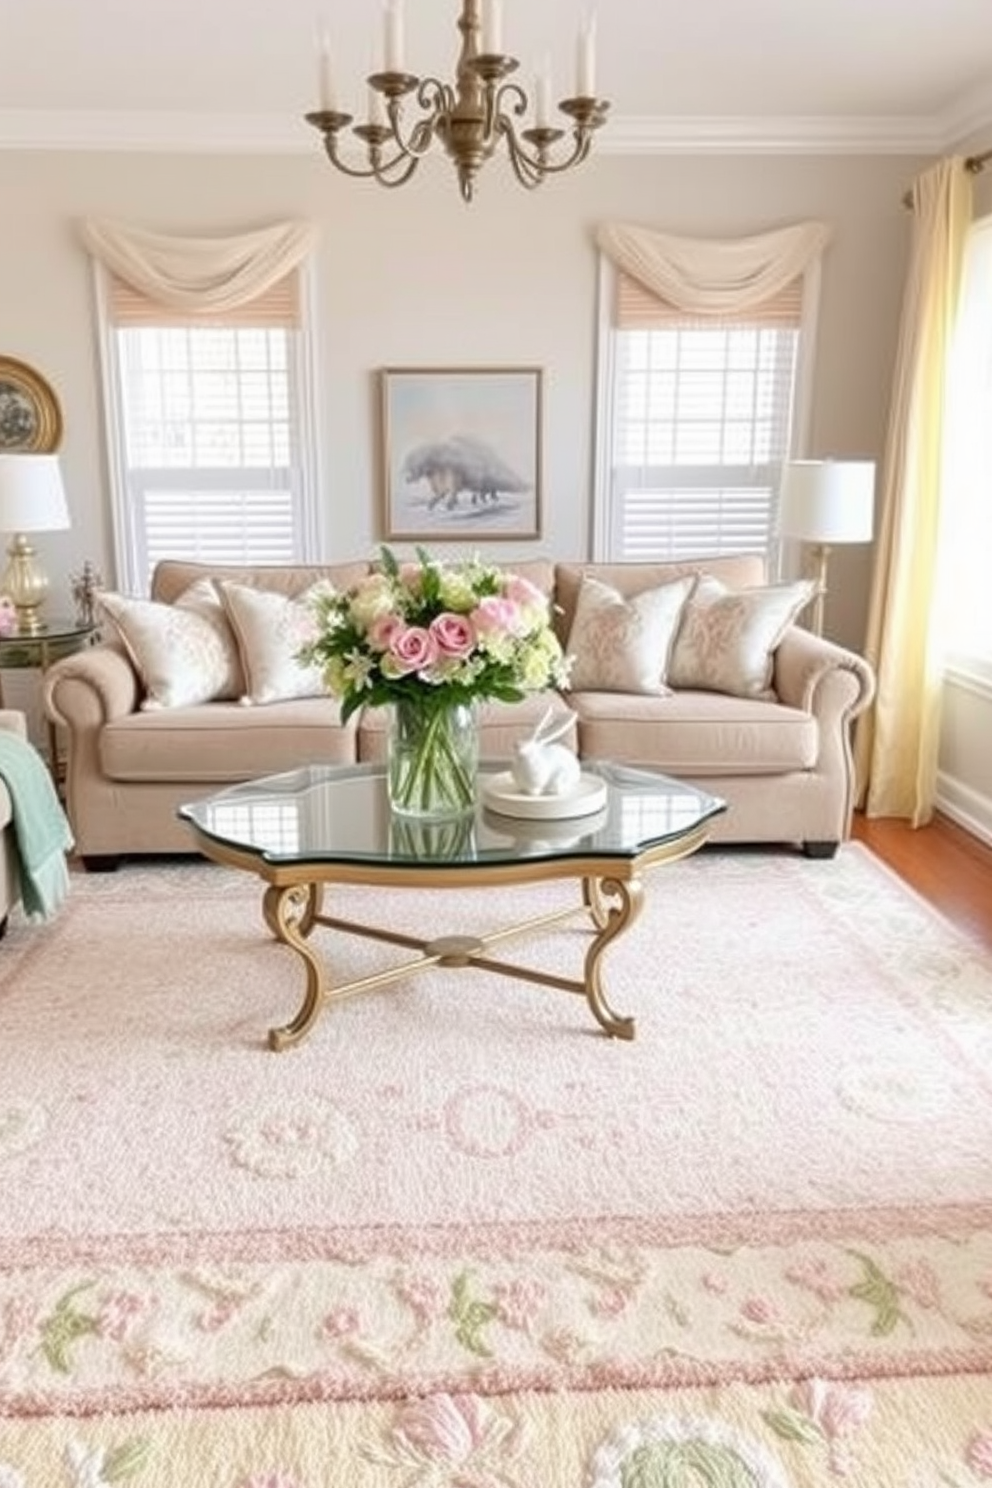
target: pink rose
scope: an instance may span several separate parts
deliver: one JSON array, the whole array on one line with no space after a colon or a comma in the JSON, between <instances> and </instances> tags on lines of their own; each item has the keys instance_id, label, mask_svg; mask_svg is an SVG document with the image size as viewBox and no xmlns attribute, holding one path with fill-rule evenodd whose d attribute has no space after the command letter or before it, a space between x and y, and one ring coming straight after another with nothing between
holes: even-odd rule
<instances>
[{"instance_id":1,"label":"pink rose","mask_svg":"<svg viewBox=\"0 0 992 1488\"><path fill-rule=\"evenodd\" d=\"M439 650L443 655L460 658L468 655L473 648L475 641L475 634L467 617L449 612L443 612L431 621L430 631L436 642Z\"/></svg>"},{"instance_id":2,"label":"pink rose","mask_svg":"<svg viewBox=\"0 0 992 1488\"><path fill-rule=\"evenodd\" d=\"M519 628L520 618L517 606L510 600L494 596L483 598L470 618L477 633L486 636L516 634Z\"/></svg>"},{"instance_id":3,"label":"pink rose","mask_svg":"<svg viewBox=\"0 0 992 1488\"><path fill-rule=\"evenodd\" d=\"M504 587L504 596L520 607L536 607L543 610L547 604L547 598L537 586L527 579L515 574L509 574Z\"/></svg>"},{"instance_id":4,"label":"pink rose","mask_svg":"<svg viewBox=\"0 0 992 1488\"><path fill-rule=\"evenodd\" d=\"M389 650L393 638L397 631L402 629L402 622L396 615L386 615L374 620L368 629L367 638L370 647L374 650L382 652Z\"/></svg>"},{"instance_id":5,"label":"pink rose","mask_svg":"<svg viewBox=\"0 0 992 1488\"><path fill-rule=\"evenodd\" d=\"M423 572L419 563L407 561L399 564L399 578L404 587L414 593L419 593L422 585Z\"/></svg>"},{"instance_id":6,"label":"pink rose","mask_svg":"<svg viewBox=\"0 0 992 1488\"><path fill-rule=\"evenodd\" d=\"M400 626L391 637L388 650L398 673L403 674L419 671L433 663L437 658L438 650L436 641L429 630L422 627L412 626L404 628Z\"/></svg>"}]
</instances>

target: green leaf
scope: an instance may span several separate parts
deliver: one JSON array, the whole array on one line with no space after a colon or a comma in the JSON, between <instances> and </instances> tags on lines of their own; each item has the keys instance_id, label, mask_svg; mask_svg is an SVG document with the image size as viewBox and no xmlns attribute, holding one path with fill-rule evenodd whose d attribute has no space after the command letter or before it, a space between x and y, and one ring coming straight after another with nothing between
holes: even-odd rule
<instances>
[{"instance_id":1,"label":"green leaf","mask_svg":"<svg viewBox=\"0 0 992 1488\"><path fill-rule=\"evenodd\" d=\"M871 1258L858 1251L848 1252L860 1262L864 1270L864 1279L849 1289L849 1295L854 1299L866 1302L876 1312L871 1328L872 1336L886 1336L892 1333L900 1321L907 1321L899 1306L900 1294L896 1285L890 1281Z\"/></svg>"},{"instance_id":2,"label":"green leaf","mask_svg":"<svg viewBox=\"0 0 992 1488\"><path fill-rule=\"evenodd\" d=\"M150 1451L150 1443L144 1438L135 1438L108 1452L105 1458L102 1476L107 1483L115 1483L132 1476L144 1467L148 1459Z\"/></svg>"},{"instance_id":3,"label":"green leaf","mask_svg":"<svg viewBox=\"0 0 992 1488\"><path fill-rule=\"evenodd\" d=\"M800 1412L786 1406L779 1409L762 1413L763 1418L775 1433L786 1440L808 1444L821 1444L826 1440L823 1431L812 1419Z\"/></svg>"},{"instance_id":4,"label":"green leaf","mask_svg":"<svg viewBox=\"0 0 992 1488\"><path fill-rule=\"evenodd\" d=\"M387 546L383 545L380 548L380 558L383 571L391 578L396 578L399 573L399 566L395 556Z\"/></svg>"},{"instance_id":5,"label":"green leaf","mask_svg":"<svg viewBox=\"0 0 992 1488\"><path fill-rule=\"evenodd\" d=\"M42 1351L51 1368L57 1372L64 1374L71 1374L69 1347L76 1339L99 1332L96 1318L76 1310L73 1304L76 1297L91 1287L93 1283L85 1283L65 1294L58 1302L53 1313L41 1325Z\"/></svg>"},{"instance_id":6,"label":"green leaf","mask_svg":"<svg viewBox=\"0 0 992 1488\"><path fill-rule=\"evenodd\" d=\"M456 1324L455 1335L457 1341L470 1352L482 1357L492 1357L492 1351L481 1336L481 1330L497 1316L498 1309L495 1304L472 1298L469 1291L469 1275L463 1271L452 1282L452 1299L448 1311L449 1318Z\"/></svg>"},{"instance_id":7,"label":"green leaf","mask_svg":"<svg viewBox=\"0 0 992 1488\"><path fill-rule=\"evenodd\" d=\"M621 1463L621 1488L761 1488L761 1480L733 1448L700 1440L680 1442L658 1442L639 1446Z\"/></svg>"}]
</instances>

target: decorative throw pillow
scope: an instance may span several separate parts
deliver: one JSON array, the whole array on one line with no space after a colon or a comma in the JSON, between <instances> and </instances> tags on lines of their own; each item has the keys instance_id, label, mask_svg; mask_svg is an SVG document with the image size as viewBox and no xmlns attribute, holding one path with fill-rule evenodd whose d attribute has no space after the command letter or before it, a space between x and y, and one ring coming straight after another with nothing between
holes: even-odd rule
<instances>
[{"instance_id":1,"label":"decorative throw pillow","mask_svg":"<svg viewBox=\"0 0 992 1488\"><path fill-rule=\"evenodd\" d=\"M215 602L212 606L200 580L170 605L102 590L97 597L98 610L113 623L146 691L140 707L148 711L186 706L237 695L240 685L240 667L233 636L221 607Z\"/></svg>"},{"instance_id":2,"label":"decorative throw pillow","mask_svg":"<svg viewBox=\"0 0 992 1488\"><path fill-rule=\"evenodd\" d=\"M328 586L326 581L320 581L295 597L226 580L218 583L217 588L236 637L245 677L245 690L241 700L246 705L261 704L300 697L323 695L325 691L320 668L303 666L296 658L301 646L315 636L315 621L310 603L317 593Z\"/></svg>"},{"instance_id":3,"label":"decorative throw pillow","mask_svg":"<svg viewBox=\"0 0 992 1488\"><path fill-rule=\"evenodd\" d=\"M763 697L770 692L774 652L787 628L812 597L816 585L810 581L733 591L711 576L701 576L684 610L671 657L668 680L674 688L707 690L747 697Z\"/></svg>"},{"instance_id":4,"label":"decorative throw pillow","mask_svg":"<svg viewBox=\"0 0 992 1488\"><path fill-rule=\"evenodd\" d=\"M670 651L684 606L696 580L689 576L627 598L612 587L588 575L582 578L566 649L573 659L569 683L573 690L596 690L661 695L669 690L664 686Z\"/></svg>"}]
</instances>

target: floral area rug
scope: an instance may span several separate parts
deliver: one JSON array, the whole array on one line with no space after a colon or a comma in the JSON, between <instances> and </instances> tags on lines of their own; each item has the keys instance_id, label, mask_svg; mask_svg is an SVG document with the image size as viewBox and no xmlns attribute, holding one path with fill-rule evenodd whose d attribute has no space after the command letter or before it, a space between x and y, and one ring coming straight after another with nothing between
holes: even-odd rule
<instances>
[{"instance_id":1,"label":"floral area rug","mask_svg":"<svg viewBox=\"0 0 992 1488\"><path fill-rule=\"evenodd\" d=\"M471 970L437 969L327 1010L302 1046L275 1055L265 1033L296 1013L303 967L263 929L260 889L245 875L195 862L123 867L115 876L75 877L66 911L42 930L14 922L0 950L0 1488L325 1488L896 1488L976 1488L992 1481L992 962L855 844L824 864L787 853L707 850L650 877L643 916L606 956L610 1002L639 1021L633 1044L603 1037L580 997ZM578 890L552 885L476 893L336 890L337 912L409 929L464 932L553 908ZM513 957L575 976L588 938L580 919L507 949ZM357 978L403 952L318 930L338 977Z\"/></svg>"}]
</instances>

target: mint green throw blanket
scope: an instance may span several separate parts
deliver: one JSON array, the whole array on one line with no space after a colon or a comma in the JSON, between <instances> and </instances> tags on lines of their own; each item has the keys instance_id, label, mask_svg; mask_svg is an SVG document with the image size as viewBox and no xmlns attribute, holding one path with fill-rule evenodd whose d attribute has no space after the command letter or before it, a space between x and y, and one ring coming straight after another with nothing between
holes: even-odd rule
<instances>
[{"instance_id":1,"label":"mint green throw blanket","mask_svg":"<svg viewBox=\"0 0 992 1488\"><path fill-rule=\"evenodd\" d=\"M14 835L23 909L27 918L33 921L49 919L57 910L69 891L69 877L65 854L73 847L72 833L45 762L32 745L16 735L0 730L0 776L6 783L11 800Z\"/></svg>"}]
</instances>

